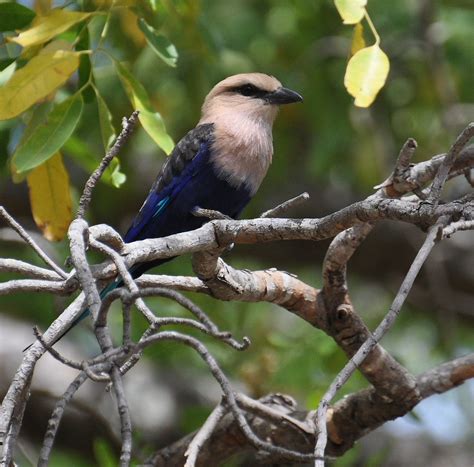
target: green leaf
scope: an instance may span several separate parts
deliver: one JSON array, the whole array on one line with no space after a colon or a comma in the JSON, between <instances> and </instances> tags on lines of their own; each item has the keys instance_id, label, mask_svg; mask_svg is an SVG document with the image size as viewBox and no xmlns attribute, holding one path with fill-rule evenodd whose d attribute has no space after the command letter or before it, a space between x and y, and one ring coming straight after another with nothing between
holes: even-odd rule
<instances>
[{"instance_id":1,"label":"green leaf","mask_svg":"<svg viewBox=\"0 0 474 467\"><path fill-rule=\"evenodd\" d=\"M39 126L43 124L51 110L52 106L53 106L51 101L46 101L42 103L37 105L36 105L33 111L27 113L25 121L26 125L20 140L19 145L24 141L30 138ZM12 159L10 159L10 168L12 179L14 183L21 183L25 181L26 175L25 173L19 174L16 169L13 163Z\"/></svg>"},{"instance_id":2,"label":"green leaf","mask_svg":"<svg viewBox=\"0 0 474 467\"><path fill-rule=\"evenodd\" d=\"M348 63L344 80L345 87L348 91L355 99L354 105L361 107L369 107L375 99L377 94L384 84L388 75L390 65L388 57L380 48L376 43L375 45L360 50L350 59Z\"/></svg>"},{"instance_id":3,"label":"green leaf","mask_svg":"<svg viewBox=\"0 0 474 467\"><path fill-rule=\"evenodd\" d=\"M145 130L158 145L164 150L166 154L170 153L174 146L174 142L167 132L160 113L154 111L146 91L143 87L129 71L121 63L116 61L115 64L117 71L128 97L134 108L140 111L139 118Z\"/></svg>"},{"instance_id":4,"label":"green leaf","mask_svg":"<svg viewBox=\"0 0 474 467\"><path fill-rule=\"evenodd\" d=\"M44 122L36 128L29 137L22 139L12 158L12 163L17 173L25 172L40 165L51 157L61 148L71 135L76 127L80 118L83 107L83 101L81 95L75 95L54 107Z\"/></svg>"},{"instance_id":5,"label":"green leaf","mask_svg":"<svg viewBox=\"0 0 474 467\"><path fill-rule=\"evenodd\" d=\"M140 30L143 32L148 43L156 54L168 65L172 67L176 67L178 57L178 53L176 47L163 35L159 33L142 18L138 18L138 23Z\"/></svg>"},{"instance_id":6,"label":"green leaf","mask_svg":"<svg viewBox=\"0 0 474 467\"><path fill-rule=\"evenodd\" d=\"M23 28L30 24L33 19L36 15L34 11L18 3L9 2L7 3L0 3L0 32L8 31L12 31Z\"/></svg>"},{"instance_id":7,"label":"green leaf","mask_svg":"<svg viewBox=\"0 0 474 467\"><path fill-rule=\"evenodd\" d=\"M108 108L106 103L96 89L97 104L98 106L99 120L101 133L104 150L107 151L116 137L116 133L112 123L112 116Z\"/></svg>"}]
</instances>

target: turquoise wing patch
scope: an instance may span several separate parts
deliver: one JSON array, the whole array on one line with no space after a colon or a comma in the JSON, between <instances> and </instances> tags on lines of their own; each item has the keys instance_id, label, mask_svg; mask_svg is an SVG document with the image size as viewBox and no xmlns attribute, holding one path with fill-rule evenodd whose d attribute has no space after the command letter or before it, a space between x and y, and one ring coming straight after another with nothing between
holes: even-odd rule
<instances>
[{"instance_id":1,"label":"turquoise wing patch","mask_svg":"<svg viewBox=\"0 0 474 467\"><path fill-rule=\"evenodd\" d=\"M165 208L166 208L169 203L171 199L170 197L165 197L167 198L162 199L158 204L155 212L152 217L154 218L161 214Z\"/></svg>"}]
</instances>

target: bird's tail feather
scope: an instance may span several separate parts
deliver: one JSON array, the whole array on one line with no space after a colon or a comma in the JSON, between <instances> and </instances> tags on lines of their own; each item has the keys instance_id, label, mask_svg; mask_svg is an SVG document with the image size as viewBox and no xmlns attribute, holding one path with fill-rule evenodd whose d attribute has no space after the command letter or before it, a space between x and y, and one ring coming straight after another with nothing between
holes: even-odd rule
<instances>
[{"instance_id":1,"label":"bird's tail feather","mask_svg":"<svg viewBox=\"0 0 474 467\"><path fill-rule=\"evenodd\" d=\"M132 266L129 271L133 278L137 278L146 271L151 268L160 265L169 261L174 258L165 258L145 263L139 263ZM52 346L60 340L75 326L84 319L90 314L90 310L88 308L83 311L79 317L75 319L73 323L61 334L52 342L48 345ZM108 285L99 293L101 300L109 293L115 289L123 285L123 281L119 279L112 282ZM33 344L31 344L22 351L28 350Z\"/></svg>"},{"instance_id":2,"label":"bird's tail feather","mask_svg":"<svg viewBox=\"0 0 474 467\"><path fill-rule=\"evenodd\" d=\"M69 327L65 330L52 342L48 345L53 346L66 335L69 331L90 314L89 308L86 308L81 314L81 315L74 320ZM114 281L108 285L101 291L99 295L101 300L109 293L115 289L123 284L122 281ZM33 344L33 343L23 349L23 352L27 351Z\"/></svg>"}]
</instances>

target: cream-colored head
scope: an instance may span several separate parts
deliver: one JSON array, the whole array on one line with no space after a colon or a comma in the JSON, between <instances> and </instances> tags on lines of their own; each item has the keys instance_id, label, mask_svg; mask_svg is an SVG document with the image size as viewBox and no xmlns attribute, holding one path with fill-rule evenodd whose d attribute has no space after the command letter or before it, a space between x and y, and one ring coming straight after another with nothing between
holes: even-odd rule
<instances>
[{"instance_id":1,"label":"cream-colored head","mask_svg":"<svg viewBox=\"0 0 474 467\"><path fill-rule=\"evenodd\" d=\"M283 87L276 78L262 73L249 73L231 76L220 82L213 88L207 96L202 107L202 114L199 124L212 123L214 127L214 134L211 155L211 159L218 174L236 188L244 186L249 190L251 197L257 191L267 171L272 159L273 150L272 137L272 124L277 114L279 105L301 101L302 97L297 93Z\"/></svg>"},{"instance_id":2,"label":"cream-colored head","mask_svg":"<svg viewBox=\"0 0 474 467\"><path fill-rule=\"evenodd\" d=\"M296 102L303 99L298 94L283 87L281 83L274 77L261 73L244 73L231 76L218 83L208 94L202 107L202 115L200 123L214 123L229 114L233 117L248 118L259 123L265 123L271 126L278 112L278 106L285 103Z\"/></svg>"}]
</instances>

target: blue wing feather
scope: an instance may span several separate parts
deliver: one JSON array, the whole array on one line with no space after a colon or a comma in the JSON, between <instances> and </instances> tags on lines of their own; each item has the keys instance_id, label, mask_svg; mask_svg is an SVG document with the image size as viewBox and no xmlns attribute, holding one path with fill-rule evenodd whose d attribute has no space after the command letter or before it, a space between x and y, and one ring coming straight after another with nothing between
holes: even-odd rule
<instances>
[{"instance_id":1,"label":"blue wing feather","mask_svg":"<svg viewBox=\"0 0 474 467\"><path fill-rule=\"evenodd\" d=\"M146 238L163 236L171 234L169 226L161 232L162 226L165 227L165 223L160 219L170 207L193 177L208 166L209 160L209 141L204 141L200 145L195 155L185 168L178 175L174 176L170 183L159 192L153 189L151 190L140 211L124 238L125 242L130 242ZM180 229L177 231L184 231Z\"/></svg>"}]
</instances>

